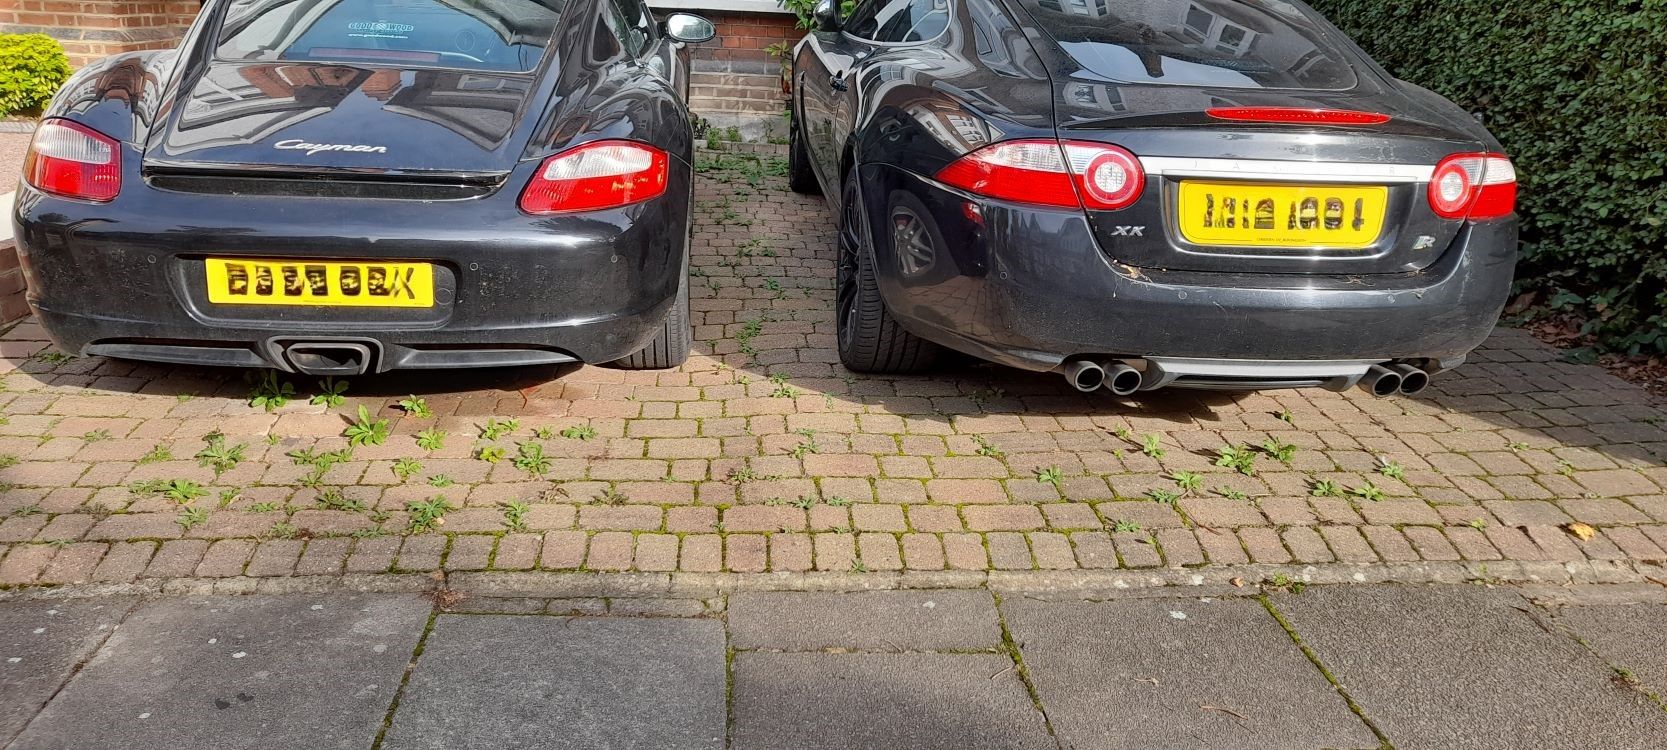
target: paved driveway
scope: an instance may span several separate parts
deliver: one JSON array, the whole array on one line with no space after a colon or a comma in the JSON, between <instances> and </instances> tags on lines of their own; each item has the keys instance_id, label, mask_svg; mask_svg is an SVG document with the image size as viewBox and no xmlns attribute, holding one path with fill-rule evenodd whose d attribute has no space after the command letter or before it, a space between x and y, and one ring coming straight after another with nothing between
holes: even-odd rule
<instances>
[{"instance_id":1,"label":"paved driveway","mask_svg":"<svg viewBox=\"0 0 1667 750\"><path fill-rule=\"evenodd\" d=\"M1149 748L1484 750L1653 750L1667 734L1667 714L1656 699L1667 687L1659 635L1667 625L1667 596L1655 587L1508 588L1384 585L1323 587L1269 596L1162 594L1093 600L982 589L829 593L747 592L690 599L468 599L443 612L416 594L331 594L43 599L0 603L0 743L17 750L223 748L377 748L407 750L486 748L817 750L1145 750Z\"/></svg>"},{"instance_id":2,"label":"paved driveway","mask_svg":"<svg viewBox=\"0 0 1667 750\"><path fill-rule=\"evenodd\" d=\"M693 272L697 355L680 371L630 373L596 367L353 378L340 405L307 403L321 388L312 378L290 378L295 398L270 412L249 404L254 387L240 372L61 357L28 322L0 337L5 390L0 396L0 585L331 575L396 571L830 572L1122 569L1187 571L1241 565L1405 562L1598 561L1632 572L1667 557L1667 431L1645 392L1592 367L1565 363L1524 333L1501 330L1473 360L1416 400L1316 391L1231 395L1172 392L1132 401L1074 393L1057 377L967 363L924 377L869 377L843 371L832 348L832 231L822 202L785 191L780 153L700 156ZM385 442L343 452L350 416L362 404L392 429ZM1242 472L1216 465L1219 451L1232 445L1255 456ZM432 416L399 408L408 393L423 397Z\"/></svg>"}]
</instances>

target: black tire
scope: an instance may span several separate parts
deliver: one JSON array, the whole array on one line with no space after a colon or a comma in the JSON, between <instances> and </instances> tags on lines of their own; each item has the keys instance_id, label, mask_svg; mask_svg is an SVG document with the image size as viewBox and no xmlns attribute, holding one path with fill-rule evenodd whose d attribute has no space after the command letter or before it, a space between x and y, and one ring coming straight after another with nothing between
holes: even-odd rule
<instances>
[{"instance_id":1,"label":"black tire","mask_svg":"<svg viewBox=\"0 0 1667 750\"><path fill-rule=\"evenodd\" d=\"M939 345L915 336L902 328L887 310L878 288L870 244L870 233L865 211L859 200L854 168L846 178L842 193L844 198L839 233L839 258L836 270L836 343L842 365L855 372L890 374L916 373L931 368L945 352Z\"/></svg>"},{"instance_id":2,"label":"black tire","mask_svg":"<svg viewBox=\"0 0 1667 750\"><path fill-rule=\"evenodd\" d=\"M690 325L687 266L673 306L658 334L646 347L623 358L610 363L612 367L630 370L667 369L679 367L688 359L692 346L692 331Z\"/></svg>"},{"instance_id":3,"label":"black tire","mask_svg":"<svg viewBox=\"0 0 1667 750\"><path fill-rule=\"evenodd\" d=\"M806 195L820 195L822 191L810 164L809 157L800 132L800 127L796 118L790 126L788 170L789 186L793 192Z\"/></svg>"}]
</instances>

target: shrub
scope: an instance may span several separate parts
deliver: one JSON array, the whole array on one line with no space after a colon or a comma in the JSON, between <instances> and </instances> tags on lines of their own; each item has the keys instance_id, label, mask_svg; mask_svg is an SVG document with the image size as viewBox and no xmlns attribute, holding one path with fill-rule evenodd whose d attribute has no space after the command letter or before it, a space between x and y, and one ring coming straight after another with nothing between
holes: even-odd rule
<instances>
[{"instance_id":1,"label":"shrub","mask_svg":"<svg viewBox=\"0 0 1667 750\"><path fill-rule=\"evenodd\" d=\"M1509 3L1487 0L1309 0L1397 76L1432 89L1481 116L1514 160L1520 177L1523 261L1518 271L1518 289L1533 292L1542 308L1580 314L1603 344L1635 353L1667 349L1667 134L1667 0L1525 0Z\"/></svg>"},{"instance_id":2,"label":"shrub","mask_svg":"<svg viewBox=\"0 0 1667 750\"><path fill-rule=\"evenodd\" d=\"M0 116L37 110L45 106L71 74L68 58L57 41L43 34L0 34Z\"/></svg>"}]
</instances>

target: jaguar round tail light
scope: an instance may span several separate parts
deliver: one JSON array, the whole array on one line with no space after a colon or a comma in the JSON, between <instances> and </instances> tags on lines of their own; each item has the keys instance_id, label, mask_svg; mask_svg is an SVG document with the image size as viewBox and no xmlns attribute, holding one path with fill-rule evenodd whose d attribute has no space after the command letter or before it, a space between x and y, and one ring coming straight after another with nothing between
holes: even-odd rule
<instances>
[{"instance_id":1,"label":"jaguar round tail light","mask_svg":"<svg viewBox=\"0 0 1667 750\"><path fill-rule=\"evenodd\" d=\"M1002 142L977 150L949 164L937 173L936 179L949 185L983 197L1049 207L1113 210L1125 208L1137 201L1144 189L1145 175L1139 161L1132 153L1118 146L1090 142L1035 139Z\"/></svg>"},{"instance_id":2,"label":"jaguar round tail light","mask_svg":"<svg viewBox=\"0 0 1667 750\"><path fill-rule=\"evenodd\" d=\"M614 208L644 201L663 194L667 186L669 161L666 152L645 144L616 139L587 143L550 157L544 161L520 197L520 209L530 214L553 214Z\"/></svg>"},{"instance_id":3,"label":"jaguar round tail light","mask_svg":"<svg viewBox=\"0 0 1667 750\"><path fill-rule=\"evenodd\" d=\"M1480 220L1501 218L1515 211L1517 183L1514 165L1505 155L1493 153L1468 153L1449 156L1437 165L1429 184L1428 197L1433 212L1442 218Z\"/></svg>"},{"instance_id":4,"label":"jaguar round tail light","mask_svg":"<svg viewBox=\"0 0 1667 750\"><path fill-rule=\"evenodd\" d=\"M48 119L39 124L25 157L24 178L31 187L56 196L98 202L110 202L119 192L121 184L120 147L115 140L75 122L59 119Z\"/></svg>"}]
</instances>

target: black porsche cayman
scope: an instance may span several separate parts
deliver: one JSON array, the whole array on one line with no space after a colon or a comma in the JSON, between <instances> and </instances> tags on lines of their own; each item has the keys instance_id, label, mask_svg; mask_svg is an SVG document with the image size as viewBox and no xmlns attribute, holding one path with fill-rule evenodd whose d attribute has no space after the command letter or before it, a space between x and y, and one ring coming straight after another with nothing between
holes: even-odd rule
<instances>
[{"instance_id":1,"label":"black porsche cayman","mask_svg":"<svg viewBox=\"0 0 1667 750\"><path fill-rule=\"evenodd\" d=\"M171 362L270 367L314 374L351 374L409 368L603 362L641 368L677 366L690 349L686 288L692 139L686 107L686 43L709 39L714 28L702 18L676 13L659 25L640 0L209 0L178 50L119 55L82 69L56 98L34 136L14 214L30 303L49 334L66 352Z\"/></svg>"},{"instance_id":2,"label":"black porsche cayman","mask_svg":"<svg viewBox=\"0 0 1667 750\"><path fill-rule=\"evenodd\" d=\"M860 0L842 18L831 1L817 8L817 26L796 49L790 177L795 190L827 192L839 218L838 347L845 365L863 371L907 371L928 367L946 347L1019 368L1062 371L1077 388L1126 394L1169 386L1227 389L1365 386L1378 395L1418 392L1436 372L1458 365L1491 331L1508 294L1517 255L1514 166L1475 118L1440 96L1391 76L1301 0Z\"/></svg>"}]
</instances>

